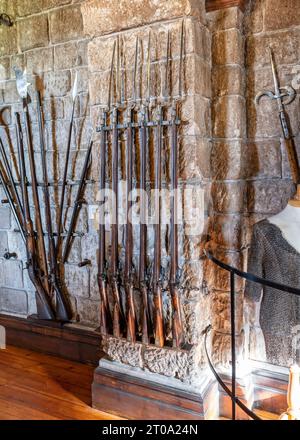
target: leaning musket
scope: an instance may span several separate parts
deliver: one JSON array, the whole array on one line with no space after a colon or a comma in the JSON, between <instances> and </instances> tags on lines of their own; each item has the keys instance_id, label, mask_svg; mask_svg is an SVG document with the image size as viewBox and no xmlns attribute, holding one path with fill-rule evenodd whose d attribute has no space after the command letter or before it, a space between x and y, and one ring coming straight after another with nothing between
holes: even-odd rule
<instances>
[{"instance_id":1,"label":"leaning musket","mask_svg":"<svg viewBox=\"0 0 300 440\"><path fill-rule=\"evenodd\" d=\"M83 196L84 191L88 174L90 169L91 161L91 156L93 145L93 140L90 140L88 148L86 152L85 160L83 166L77 192L75 199L70 221L68 230L63 251L62 259L62 263L65 264L67 260L70 253L73 241L73 235L75 231L75 228L77 221L80 209L84 201Z\"/></svg>"},{"instance_id":2,"label":"leaning musket","mask_svg":"<svg viewBox=\"0 0 300 440\"><path fill-rule=\"evenodd\" d=\"M182 97L182 79L183 57L184 31L184 22L182 22L181 35L181 42L179 68L179 90L178 97L173 99L171 122L171 161L170 159L171 168L170 172L171 178L171 188L172 192L170 209L171 211L170 237L171 253L170 273L169 286L172 302L172 324L173 346L180 348L184 343L184 337L182 321L181 304L179 290L179 276L178 253L178 234L177 213L178 167L178 129L177 122L179 118L178 115L178 104Z\"/></svg>"},{"instance_id":3,"label":"leaning musket","mask_svg":"<svg viewBox=\"0 0 300 440\"><path fill-rule=\"evenodd\" d=\"M291 131L289 126L288 117L285 110L285 106L292 102L296 98L296 93L294 89L290 86L280 87L273 54L271 48L269 48L270 59L271 63L273 79L274 83L274 91L263 91L257 94L255 98L255 103L259 104L260 100L263 96L267 96L271 99L275 99L277 103L278 107L279 117L281 125L283 136L283 140L288 156L292 177L293 181L296 185L300 183L299 163L296 150ZM284 101L285 97L287 99Z\"/></svg>"},{"instance_id":4,"label":"leaning musket","mask_svg":"<svg viewBox=\"0 0 300 440\"><path fill-rule=\"evenodd\" d=\"M133 276L132 272L133 268L133 241L132 218L129 218L132 206L132 190L133 186L132 182L133 178L133 138L134 134L132 125L134 121L134 110L136 103L136 81L138 57L138 48L139 40L137 36L136 41L136 46L133 79L133 101L128 103L126 126L126 175L127 187L126 226L125 267L125 283L126 303L127 325L127 340L130 342L136 342L136 317L133 293Z\"/></svg>"},{"instance_id":5,"label":"leaning musket","mask_svg":"<svg viewBox=\"0 0 300 440\"><path fill-rule=\"evenodd\" d=\"M155 237L154 250L153 288L154 312L154 327L155 345L163 348L165 339L164 330L163 305L162 300L162 278L161 255L161 203L160 194L162 186L162 168L161 170L163 139L163 126L164 108L166 104L167 97L166 95L158 106L157 110L156 133L155 166L155 220L154 233ZM170 34L168 30L167 41L167 49L166 62L165 81L163 93L166 94L168 86L169 66L170 44Z\"/></svg>"},{"instance_id":6,"label":"leaning musket","mask_svg":"<svg viewBox=\"0 0 300 440\"><path fill-rule=\"evenodd\" d=\"M74 122L75 106L77 93L77 89L78 77L76 73L72 91L72 108L70 121L69 126L68 140L67 145L63 177L61 191L61 195L58 214L58 222L57 231L58 229L57 238L56 253L58 257L58 255L60 248L62 232L63 232L63 214L65 199L65 195L67 183L67 178L69 166L70 158L71 146L73 127Z\"/></svg>"},{"instance_id":7,"label":"leaning musket","mask_svg":"<svg viewBox=\"0 0 300 440\"><path fill-rule=\"evenodd\" d=\"M41 96L39 90L37 93L37 111L40 143L41 163L42 167L43 183L44 204L45 210L45 219L47 231L50 274L50 281L51 287L55 295L55 303L56 318L61 321L68 322L71 317L70 307L62 291L62 284L59 276L59 272L56 255L55 241L53 232L50 202L49 187L47 165L46 151L44 135L44 127L42 109Z\"/></svg>"},{"instance_id":8,"label":"leaning musket","mask_svg":"<svg viewBox=\"0 0 300 440\"><path fill-rule=\"evenodd\" d=\"M112 321L109 306L107 287L107 271L106 248L105 219L105 215L103 207L100 206L99 213L99 242L98 265L98 283L101 301L100 306L100 333L103 335L108 335L112 329ZM106 183L105 185L106 177L106 162L107 156L106 151L108 139L106 127L108 119L108 114L111 104L111 94L113 70L114 63L116 42L114 42L113 51L110 74L107 108L103 111L101 124L100 145L100 158L101 162L100 169L100 191L104 202Z\"/></svg>"},{"instance_id":9,"label":"leaning musket","mask_svg":"<svg viewBox=\"0 0 300 440\"><path fill-rule=\"evenodd\" d=\"M149 111L151 91L150 89L151 73L151 57L150 53L151 47L151 34L149 30L148 45L147 74L147 91L146 102L141 105L139 115L139 132L140 154L140 243L139 266L139 286L142 297L142 342L145 344L149 344L150 340L150 334L152 333L150 316L148 295L149 289L149 283L147 271L147 200L146 195L147 159L147 153L149 149L149 141L150 129L148 129L147 124L149 121Z\"/></svg>"},{"instance_id":10,"label":"leaning musket","mask_svg":"<svg viewBox=\"0 0 300 440\"><path fill-rule=\"evenodd\" d=\"M43 273L43 283L49 295L50 290L49 287L48 272L47 257L45 247L44 236L41 213L37 179L36 174L36 169L33 144L28 106L28 87L26 71L23 72L15 67L17 89L19 94L22 99L25 129L28 148L28 153L31 177L32 185L33 202L35 210L38 250L39 258L40 262L39 266Z\"/></svg>"},{"instance_id":11,"label":"leaning musket","mask_svg":"<svg viewBox=\"0 0 300 440\"><path fill-rule=\"evenodd\" d=\"M119 153L119 132L118 123L119 111L118 104L117 102L112 106L111 113L112 137L112 162L111 166L112 182L112 191L114 199L113 214L113 219L111 227L111 253L110 276L110 286L112 293L114 305L113 306L113 335L116 337L121 337L125 327L125 319L122 307L119 286L119 263L118 240L118 175ZM118 78L118 71L117 73L117 80ZM117 94L118 96L118 89Z\"/></svg>"},{"instance_id":12,"label":"leaning musket","mask_svg":"<svg viewBox=\"0 0 300 440\"><path fill-rule=\"evenodd\" d=\"M27 257L27 268L29 277L36 290L36 296L37 314L38 318L48 320L55 320L55 315L48 295L44 288L40 272L36 248L35 233L31 216L26 172L23 137L20 119L20 115L16 113L17 136L20 164L20 175L22 195L24 202L24 223L26 230L26 236L25 240Z\"/></svg>"}]
</instances>

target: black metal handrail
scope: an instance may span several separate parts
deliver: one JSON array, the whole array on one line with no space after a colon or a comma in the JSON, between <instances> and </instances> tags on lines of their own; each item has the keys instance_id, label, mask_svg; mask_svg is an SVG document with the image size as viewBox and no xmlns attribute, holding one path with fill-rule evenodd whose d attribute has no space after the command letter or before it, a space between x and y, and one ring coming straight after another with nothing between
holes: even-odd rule
<instances>
[{"instance_id":1,"label":"black metal handrail","mask_svg":"<svg viewBox=\"0 0 300 440\"><path fill-rule=\"evenodd\" d=\"M240 401L236 395L236 339L235 308L235 278L236 276L261 285L271 287L278 290L300 296L300 289L295 288L271 281L240 270L225 263L219 260L207 251L205 251L205 255L216 265L230 273L230 305L231 327L231 391L227 386L216 371L210 359L207 348L207 335L211 328L209 325L205 331L205 338L204 343L205 347L205 351L208 361L209 366L218 382L231 399L232 403L232 420L236 420L236 404L250 417L255 420L261 420L256 414Z\"/></svg>"}]
</instances>

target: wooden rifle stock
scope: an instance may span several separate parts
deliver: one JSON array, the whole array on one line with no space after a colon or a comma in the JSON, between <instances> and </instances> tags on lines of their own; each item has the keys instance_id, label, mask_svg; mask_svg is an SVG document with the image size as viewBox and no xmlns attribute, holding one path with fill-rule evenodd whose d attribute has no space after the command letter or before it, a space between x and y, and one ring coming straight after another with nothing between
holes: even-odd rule
<instances>
[{"instance_id":1,"label":"wooden rifle stock","mask_svg":"<svg viewBox=\"0 0 300 440\"><path fill-rule=\"evenodd\" d=\"M65 297L62 292L61 283L59 276L56 254L55 243L52 225L52 219L50 203L49 188L46 153L44 137L44 129L42 111L42 106L40 92L38 92L37 95L38 101L37 106L38 124L39 128L40 144L41 159L43 179L43 189L44 195L45 215L48 238L49 259L50 265L50 280L51 286L55 294L56 306L56 318L61 321L68 322L71 316L69 306Z\"/></svg>"},{"instance_id":2,"label":"wooden rifle stock","mask_svg":"<svg viewBox=\"0 0 300 440\"><path fill-rule=\"evenodd\" d=\"M27 142L31 177L33 202L34 204L37 235L38 252L40 264L39 265L43 273L43 284L47 292L49 292L48 270L47 261L42 223L40 205L38 189L36 173L34 151L32 140L32 135L30 127L30 120L28 110L27 98L23 98L24 119Z\"/></svg>"},{"instance_id":3,"label":"wooden rifle stock","mask_svg":"<svg viewBox=\"0 0 300 440\"><path fill-rule=\"evenodd\" d=\"M98 283L101 301L100 306L100 333L103 335L108 335L112 329L112 322L109 305L107 290L107 277L106 248L105 221L105 217L103 209L100 206L99 221L99 243L98 266ZM101 162L100 171L100 190L104 201L105 182L106 172L106 155L107 137L107 133L104 129L107 121L107 113L106 110L103 114L102 127L100 142L100 158Z\"/></svg>"},{"instance_id":4,"label":"wooden rifle stock","mask_svg":"<svg viewBox=\"0 0 300 440\"><path fill-rule=\"evenodd\" d=\"M92 153L93 141L91 140L87 151L81 175L78 189L73 209L68 231L67 235L62 259L62 263L66 262L70 252L72 243L72 239L76 224L80 208L83 202L83 193L86 181L90 166L91 154Z\"/></svg>"},{"instance_id":5,"label":"wooden rifle stock","mask_svg":"<svg viewBox=\"0 0 300 440\"><path fill-rule=\"evenodd\" d=\"M36 294L37 314L40 319L51 320L55 320L55 315L52 308L50 300L41 281L41 275L39 267L36 249L35 234L30 214L30 209L25 162L23 138L21 124L19 114L16 114L18 147L19 153L22 197L24 201L24 210L26 233L27 266L29 277L36 290Z\"/></svg>"},{"instance_id":6,"label":"wooden rifle stock","mask_svg":"<svg viewBox=\"0 0 300 440\"><path fill-rule=\"evenodd\" d=\"M114 106L112 117L112 191L115 202L113 207L114 217L111 227L111 257L110 280L111 288L114 301L113 312L113 335L116 337L121 337L125 326L125 320L120 297L119 286L119 267L118 246L118 159L119 155L118 122L118 109Z\"/></svg>"},{"instance_id":7,"label":"wooden rifle stock","mask_svg":"<svg viewBox=\"0 0 300 440\"><path fill-rule=\"evenodd\" d=\"M175 101L172 110L171 141L171 188L173 193L171 197L171 258L170 279L170 283L169 283L172 302L172 323L173 345L178 348L182 346L184 341L181 312L181 305L178 287L179 282L178 277L178 236L177 213L177 199L178 177L178 133L176 121L177 119L177 106Z\"/></svg>"},{"instance_id":8,"label":"wooden rifle stock","mask_svg":"<svg viewBox=\"0 0 300 440\"><path fill-rule=\"evenodd\" d=\"M146 119L145 108L142 106L140 113L140 126L139 130L140 150L140 225L140 246L139 269L139 285L142 298L142 342L145 344L149 344L150 340L151 324L149 310L148 292L147 271L147 235L146 212L146 202L145 198L146 186L146 175L147 153L147 148L149 137L148 130L146 124L147 123Z\"/></svg>"},{"instance_id":9,"label":"wooden rifle stock","mask_svg":"<svg viewBox=\"0 0 300 440\"><path fill-rule=\"evenodd\" d=\"M129 216L132 205L130 198L132 190L133 157L133 131L132 127L133 117L133 108L128 108L128 116L126 132L126 141L127 171L126 173L127 187L126 232L125 266L125 288L126 296L127 318L127 340L134 343L136 340L136 318L134 301L133 296L132 263L133 253L133 243L132 220Z\"/></svg>"},{"instance_id":10,"label":"wooden rifle stock","mask_svg":"<svg viewBox=\"0 0 300 440\"><path fill-rule=\"evenodd\" d=\"M164 333L163 310L162 299L161 276L161 203L160 199L161 183L161 171L162 149L163 126L162 122L163 118L163 113L162 106L159 106L158 111L158 116L156 130L156 140L155 163L155 192L156 190L155 199L155 224L154 228L155 232L154 264L153 283L154 314L154 324L155 328L154 332L155 340L155 345L162 347L164 346Z\"/></svg>"}]
</instances>

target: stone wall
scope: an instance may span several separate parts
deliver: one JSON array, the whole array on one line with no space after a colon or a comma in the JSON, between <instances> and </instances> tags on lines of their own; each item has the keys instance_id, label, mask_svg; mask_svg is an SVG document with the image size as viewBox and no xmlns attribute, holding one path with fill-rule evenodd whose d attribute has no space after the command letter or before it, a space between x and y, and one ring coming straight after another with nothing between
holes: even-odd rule
<instances>
[{"instance_id":1,"label":"stone wall","mask_svg":"<svg viewBox=\"0 0 300 440\"><path fill-rule=\"evenodd\" d=\"M136 35L140 37L145 57L149 28L153 37L152 65L153 85L153 98L160 95L159 73L164 71L167 30L171 31L175 89L178 70L179 36L182 17L186 17L184 100L182 106L182 119L190 122L182 129L180 147L180 186L203 187L209 217L208 233L189 238L183 228L180 232L180 261L183 269L182 288L185 332L189 346L187 350L161 349L109 338L105 342L105 350L115 360L150 371L190 381L200 373L199 365L204 365L202 332L208 323L212 322L214 362L228 366L230 358L229 278L203 257L203 246L207 238L217 257L240 268L246 268L248 246L253 222L282 210L293 189L286 156L280 145L280 133L275 104L265 99L259 108L254 108L253 99L258 90L273 87L266 47L268 43L274 47L282 83L289 83L299 72L299 44L300 22L296 0L275 0L250 1L244 14L236 7L205 14L203 0L174 0L166 2L134 0L111 1L97 0L73 0L14 1L2 0L1 6L17 20L13 28L0 27L1 101L1 133L9 132L14 140L14 111L20 108L15 86L13 66L26 67L32 80L37 79L44 93L49 161L53 170L51 180L61 179L68 124L71 109L70 92L76 71L79 75L79 96L77 101L72 156L77 162L72 178L78 177L88 140L89 130L97 125L102 106L106 104L109 68L113 43L119 35L123 49L126 72L129 76L132 69ZM87 203L82 210L78 230L84 232L84 236L76 241L65 271L66 283L73 307L74 319L82 324L97 327L99 319L99 296L96 278L97 235L94 225L88 218L88 205L95 205L99 175L99 144L96 138L92 170L86 194ZM24 249L8 208L0 206L0 257L7 249L18 254L17 260L6 261L0 258L0 311L26 316L34 311L34 295L24 267ZM237 282L237 305L239 352L243 356L243 283ZM299 143L299 103L298 99L288 108L297 145ZM166 321L169 322L169 298L167 290L164 294ZM76 264L85 258L91 259L92 266L79 269ZM169 249L164 243L163 260L167 269L169 261ZM149 254L153 246L153 232L149 232ZM53 189L53 201L58 200L57 191ZM167 244L165 229L162 242ZM31 116L36 123L34 109Z\"/></svg>"}]
</instances>

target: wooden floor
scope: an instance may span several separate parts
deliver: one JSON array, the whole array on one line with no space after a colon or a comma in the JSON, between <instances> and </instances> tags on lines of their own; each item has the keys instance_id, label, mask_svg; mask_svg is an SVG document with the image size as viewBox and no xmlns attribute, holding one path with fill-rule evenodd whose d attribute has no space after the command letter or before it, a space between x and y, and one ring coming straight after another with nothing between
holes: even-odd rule
<instances>
[{"instance_id":1,"label":"wooden floor","mask_svg":"<svg viewBox=\"0 0 300 440\"><path fill-rule=\"evenodd\" d=\"M0 350L0 420L113 420L117 417L91 409L91 386L94 367L73 362L14 347L9 347L5 350Z\"/></svg>"}]
</instances>

